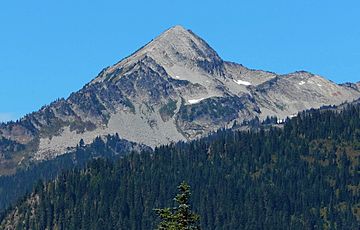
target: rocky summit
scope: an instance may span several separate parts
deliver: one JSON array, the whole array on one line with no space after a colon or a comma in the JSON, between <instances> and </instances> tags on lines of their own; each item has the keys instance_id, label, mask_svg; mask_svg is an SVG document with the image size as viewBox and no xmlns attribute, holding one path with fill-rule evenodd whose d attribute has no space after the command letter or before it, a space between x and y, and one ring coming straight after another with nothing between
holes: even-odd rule
<instances>
[{"instance_id":1,"label":"rocky summit","mask_svg":"<svg viewBox=\"0 0 360 230\"><path fill-rule=\"evenodd\" d=\"M125 59L101 71L98 76L80 90L72 94L66 99L60 99L22 118L21 120L0 125L0 138L4 144L0 145L0 168L11 168L29 161L51 159L75 147L82 138L88 144L98 136L117 133L123 139L153 147L173 142L191 140L208 134L221 128L232 128L256 119L262 120L269 116L276 116L280 119L295 115L300 111L312 108L318 108L325 105L337 105L347 101L352 101L360 97L360 83L337 84L317 75L302 71L283 75L259 70L253 70L232 62L224 61L206 42L191 31L179 26L174 26Z\"/></svg>"}]
</instances>

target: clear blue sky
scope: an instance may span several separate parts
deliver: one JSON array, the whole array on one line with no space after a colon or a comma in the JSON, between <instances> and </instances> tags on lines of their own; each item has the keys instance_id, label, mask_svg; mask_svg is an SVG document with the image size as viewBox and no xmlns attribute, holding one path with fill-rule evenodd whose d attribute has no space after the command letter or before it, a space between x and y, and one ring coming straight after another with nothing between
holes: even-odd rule
<instances>
[{"instance_id":1,"label":"clear blue sky","mask_svg":"<svg viewBox=\"0 0 360 230\"><path fill-rule=\"evenodd\" d=\"M43 105L48 104L56 98L67 97L70 93L79 89L97 75L101 69L114 63L128 55L171 26L180 24L192 30L207 41L220 55L223 59L240 63L251 68L262 69L280 73L285 73L300 70L305 70L322 75L336 82L360 81L360 0L274 0L222 1L168 0L164 1L74 0L13 0L0 2L0 120L16 119L25 114L38 109Z\"/></svg>"}]
</instances>

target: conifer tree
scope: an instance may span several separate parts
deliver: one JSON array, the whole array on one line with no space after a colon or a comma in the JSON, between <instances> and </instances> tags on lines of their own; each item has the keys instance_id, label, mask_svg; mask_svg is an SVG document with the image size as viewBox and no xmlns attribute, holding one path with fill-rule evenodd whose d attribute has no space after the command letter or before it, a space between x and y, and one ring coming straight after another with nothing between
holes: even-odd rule
<instances>
[{"instance_id":1,"label":"conifer tree","mask_svg":"<svg viewBox=\"0 0 360 230\"><path fill-rule=\"evenodd\" d=\"M158 215L162 220L158 226L156 230L200 230L199 223L198 225L199 219L199 215L198 215L191 211L191 208L189 204L189 200L191 195L190 186L186 182L182 182L178 187L179 192L174 199L178 203L178 207L158 209L154 209Z\"/></svg>"}]
</instances>

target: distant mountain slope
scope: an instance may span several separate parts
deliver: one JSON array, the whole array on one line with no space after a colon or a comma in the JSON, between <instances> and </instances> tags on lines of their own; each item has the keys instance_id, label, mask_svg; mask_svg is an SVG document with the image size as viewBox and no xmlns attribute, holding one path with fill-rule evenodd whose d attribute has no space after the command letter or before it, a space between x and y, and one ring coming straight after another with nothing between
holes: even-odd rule
<instances>
[{"instance_id":1,"label":"distant mountain slope","mask_svg":"<svg viewBox=\"0 0 360 230\"><path fill-rule=\"evenodd\" d=\"M308 111L287 121L283 129L274 128L252 132L220 131L206 138L186 143L173 144L157 148L154 152L137 153L126 156L115 163L102 160L93 161L86 169L67 172L50 183L39 184L32 194L23 199L12 209L8 211L1 222L1 229L31 229L35 230L50 229L153 229L157 222L153 208L172 206L171 199L174 195L176 186L180 181L187 180L192 187L192 207L201 217L201 229L358 229L360 221L359 161L360 155L360 103L343 105L338 112L330 109Z\"/></svg>"},{"instance_id":2,"label":"distant mountain slope","mask_svg":"<svg viewBox=\"0 0 360 230\"><path fill-rule=\"evenodd\" d=\"M52 159L45 161L28 163L17 170L15 174L7 176L0 176L0 213L1 213L21 197L31 190L36 183L40 180L47 181L53 179L65 170L71 170L74 168L83 168L90 161L95 158L99 158L116 159L125 155L133 151L139 152L147 149L150 151L149 147L144 146L134 143L129 142L121 138L117 135L108 135L102 139L97 137L91 144L84 146L80 143L75 149ZM283 128L286 120L274 117L270 117L261 122L257 118L251 121L243 126L236 125L233 129L248 129L246 126L251 126L251 130L256 131L263 129L267 130L272 127L276 127ZM350 103L345 103L338 106L324 106L318 110L322 112L329 111L340 112L346 109L350 106L360 106L360 99L359 99ZM316 111L312 109L306 112ZM6 140L4 143L8 143Z\"/></svg>"},{"instance_id":3,"label":"distant mountain slope","mask_svg":"<svg viewBox=\"0 0 360 230\"><path fill-rule=\"evenodd\" d=\"M120 158L134 151L139 152L147 150L152 150L148 147L144 146L121 139L117 134L113 135L108 135L103 138L97 138L90 144L85 146L81 143L73 150L55 158L50 160L39 162L33 162L19 169L12 175L0 177L0 214L6 209L15 203L18 199L31 191L38 181L48 181L53 179L65 171L70 171L75 168L79 169L85 167L92 159L101 158L115 159Z\"/></svg>"},{"instance_id":4,"label":"distant mountain slope","mask_svg":"<svg viewBox=\"0 0 360 230\"><path fill-rule=\"evenodd\" d=\"M359 84L347 85L338 85L319 76L304 72L281 75L264 71L252 70L238 64L224 61L218 55L207 43L192 32L178 25L169 29L133 54L114 65L104 69L98 76L80 90L72 94L69 98L56 101L34 113L27 115L17 123L0 124L0 136L26 147L20 151L6 151L10 148L0 148L0 168L3 168L3 173L11 173L19 165L26 161L51 159L76 146L82 138L86 143L90 143L98 136L117 133L127 140L144 144L153 147L182 140L192 140L210 133L220 128L230 128L234 125L257 118L263 119L270 115L284 118L306 109L328 105L339 104L345 101L351 101L360 97Z\"/></svg>"}]
</instances>

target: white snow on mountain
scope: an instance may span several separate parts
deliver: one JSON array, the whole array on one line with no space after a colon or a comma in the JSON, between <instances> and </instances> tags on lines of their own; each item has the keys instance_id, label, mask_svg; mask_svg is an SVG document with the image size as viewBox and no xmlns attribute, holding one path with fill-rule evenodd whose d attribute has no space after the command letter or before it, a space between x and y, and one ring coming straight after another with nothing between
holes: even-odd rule
<instances>
[{"instance_id":1,"label":"white snow on mountain","mask_svg":"<svg viewBox=\"0 0 360 230\"><path fill-rule=\"evenodd\" d=\"M298 85L303 85L307 82L302 81L298 83L300 84Z\"/></svg>"},{"instance_id":2,"label":"white snow on mountain","mask_svg":"<svg viewBox=\"0 0 360 230\"><path fill-rule=\"evenodd\" d=\"M251 83L246 81L240 80L235 80L234 78L234 82L240 85L250 86L251 84Z\"/></svg>"},{"instance_id":3,"label":"white snow on mountain","mask_svg":"<svg viewBox=\"0 0 360 230\"><path fill-rule=\"evenodd\" d=\"M189 105L190 104L194 104L198 103L206 98L201 98L199 99L192 99L188 100Z\"/></svg>"}]
</instances>

